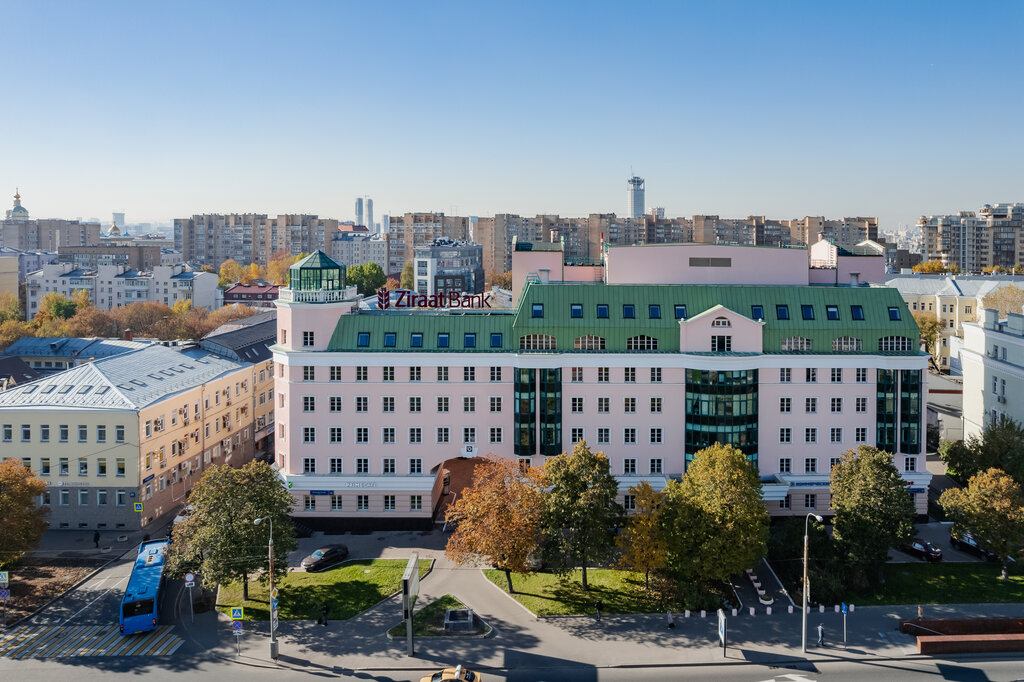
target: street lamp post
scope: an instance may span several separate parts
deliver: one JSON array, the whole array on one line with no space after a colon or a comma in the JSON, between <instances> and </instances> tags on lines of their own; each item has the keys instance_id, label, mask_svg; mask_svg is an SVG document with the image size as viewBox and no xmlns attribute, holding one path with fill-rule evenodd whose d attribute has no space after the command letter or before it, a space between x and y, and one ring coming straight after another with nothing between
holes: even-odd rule
<instances>
[{"instance_id":1,"label":"street lamp post","mask_svg":"<svg viewBox=\"0 0 1024 682\"><path fill-rule=\"evenodd\" d=\"M805 518L804 552L803 555L803 589L802 632L802 652L807 653L807 621L808 599L808 548L809 544L808 537L808 529L809 519L813 516L819 523L823 520L821 516L813 513L808 513Z\"/></svg>"},{"instance_id":2,"label":"street lamp post","mask_svg":"<svg viewBox=\"0 0 1024 682\"><path fill-rule=\"evenodd\" d=\"M258 525L263 521L268 521L270 533L268 543L270 586L271 619L270 638L270 653L272 660L278 660L278 644L276 638L276 633L274 613L275 611L274 603L276 600L274 596L275 591L274 574L273 524L271 516L254 519L254 524Z\"/></svg>"}]
</instances>

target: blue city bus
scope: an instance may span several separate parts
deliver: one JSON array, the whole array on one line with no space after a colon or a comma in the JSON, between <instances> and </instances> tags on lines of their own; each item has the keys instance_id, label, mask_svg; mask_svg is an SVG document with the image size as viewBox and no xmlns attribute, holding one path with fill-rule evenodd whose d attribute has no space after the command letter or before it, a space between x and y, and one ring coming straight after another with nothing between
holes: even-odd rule
<instances>
[{"instance_id":1,"label":"blue city bus","mask_svg":"<svg viewBox=\"0 0 1024 682\"><path fill-rule=\"evenodd\" d=\"M156 628L159 620L159 605L164 579L164 570L169 539L142 542L121 604L120 615L120 634L125 635L150 631Z\"/></svg>"}]
</instances>

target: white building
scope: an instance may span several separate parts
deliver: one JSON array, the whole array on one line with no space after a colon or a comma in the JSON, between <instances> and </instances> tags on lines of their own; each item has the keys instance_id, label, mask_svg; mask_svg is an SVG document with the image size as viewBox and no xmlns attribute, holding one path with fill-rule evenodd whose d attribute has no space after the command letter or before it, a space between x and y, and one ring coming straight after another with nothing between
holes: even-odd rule
<instances>
[{"instance_id":1,"label":"white building","mask_svg":"<svg viewBox=\"0 0 1024 682\"><path fill-rule=\"evenodd\" d=\"M41 298L48 293L59 293L69 298L74 291L85 290L92 304L100 310L109 310L128 303L143 302L156 302L172 306L180 300L191 300L193 307L203 307L213 310L222 306L217 274L188 270L186 265L158 266L149 271L132 270L123 266L101 265L94 269L81 269L70 263L56 263L27 274L27 314L30 319L38 312Z\"/></svg>"},{"instance_id":2,"label":"white building","mask_svg":"<svg viewBox=\"0 0 1024 682\"><path fill-rule=\"evenodd\" d=\"M387 274L388 270L388 239L382 234L372 234L353 232L340 232L335 234L329 243L328 248L331 256L336 262L348 266L358 265L369 262L377 263Z\"/></svg>"},{"instance_id":3,"label":"white building","mask_svg":"<svg viewBox=\"0 0 1024 682\"><path fill-rule=\"evenodd\" d=\"M963 405L964 437L981 434L985 426L1004 415L1019 422L1024 422L1024 315L1011 313L1006 320L998 321L996 310L984 309L977 322L965 323L961 360L963 368Z\"/></svg>"}]
</instances>

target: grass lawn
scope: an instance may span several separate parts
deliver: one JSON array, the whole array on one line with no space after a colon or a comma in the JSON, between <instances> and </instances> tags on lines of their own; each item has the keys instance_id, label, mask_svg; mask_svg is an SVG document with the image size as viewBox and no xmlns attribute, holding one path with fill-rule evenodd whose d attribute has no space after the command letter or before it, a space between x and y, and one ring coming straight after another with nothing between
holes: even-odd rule
<instances>
[{"instance_id":1,"label":"grass lawn","mask_svg":"<svg viewBox=\"0 0 1024 682\"><path fill-rule=\"evenodd\" d=\"M463 635L467 633L459 633L452 635L444 631L444 621L446 609L465 609L465 605L452 595L448 594L415 612L413 620L413 636L455 636ZM407 632L405 620L389 630L389 634L394 637L405 637Z\"/></svg>"},{"instance_id":2,"label":"grass lawn","mask_svg":"<svg viewBox=\"0 0 1024 682\"><path fill-rule=\"evenodd\" d=\"M1003 603L1024 602L1024 575L1012 569L1007 581L998 580L1002 570L997 563L981 563L938 562L933 564L923 563L918 564L890 563L885 566L886 584L878 587L874 593L861 596L855 603L859 605L962 603Z\"/></svg>"},{"instance_id":3,"label":"grass lawn","mask_svg":"<svg viewBox=\"0 0 1024 682\"><path fill-rule=\"evenodd\" d=\"M320 617L323 603L328 603L328 618L334 620L348 619L372 606L401 589L401 578L408 561L407 559L375 559L350 561L332 569L320 572L292 572L276 583L279 590L279 618L283 620L309 619L314 620ZM243 603L241 583L236 582L221 587L218 595L217 608L226 614L231 606L244 606L246 620L269 620L269 585L253 582L249 582L249 600ZM432 559L419 559L420 577L430 569Z\"/></svg>"},{"instance_id":4,"label":"grass lawn","mask_svg":"<svg viewBox=\"0 0 1024 682\"><path fill-rule=\"evenodd\" d=\"M682 605L661 599L657 594L645 591L643 574L609 569L588 569L589 592L583 591L580 570L564 576L545 572L525 574L513 574L512 580L515 591L511 596L536 615L593 615L595 602L599 599L603 602L603 614L655 613L669 609L682 610ZM486 568L484 575L498 587L507 591L506 577L503 571Z\"/></svg>"}]
</instances>

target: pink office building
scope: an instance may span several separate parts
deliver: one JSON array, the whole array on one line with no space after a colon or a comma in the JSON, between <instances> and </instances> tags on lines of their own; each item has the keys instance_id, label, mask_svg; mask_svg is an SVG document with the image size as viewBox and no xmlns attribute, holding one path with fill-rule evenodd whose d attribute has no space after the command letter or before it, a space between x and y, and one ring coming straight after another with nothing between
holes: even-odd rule
<instances>
[{"instance_id":1,"label":"pink office building","mask_svg":"<svg viewBox=\"0 0 1024 682\"><path fill-rule=\"evenodd\" d=\"M427 527L458 492L459 460L489 453L537 464L583 440L609 457L627 510L633 505L627 489L643 480L661 489L669 477L681 477L695 452L717 441L737 446L759 467L767 506L772 514L829 513L828 475L835 457L861 443L892 451L920 513L925 513L928 481L922 455L926 356L919 351L918 329L898 292L880 285L885 257L818 244L808 249L679 244L606 248L599 263L566 263L559 243L516 243L513 258L513 309L491 309L468 297L442 309L414 297L381 309L368 309L344 283L344 269L319 251L292 267L290 286L279 291L278 342L273 348L276 369L277 464L296 501L297 516L317 528Z\"/></svg>"}]
</instances>

